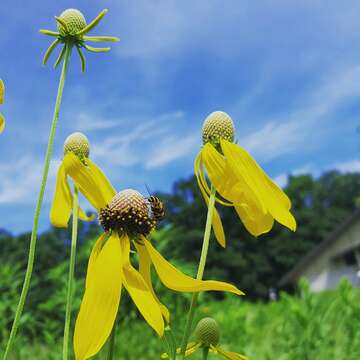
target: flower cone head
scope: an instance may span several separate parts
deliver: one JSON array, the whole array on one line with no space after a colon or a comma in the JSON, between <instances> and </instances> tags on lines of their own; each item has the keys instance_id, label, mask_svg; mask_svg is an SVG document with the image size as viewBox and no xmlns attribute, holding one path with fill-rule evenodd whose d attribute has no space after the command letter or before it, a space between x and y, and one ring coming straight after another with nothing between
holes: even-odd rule
<instances>
[{"instance_id":1,"label":"flower cone head","mask_svg":"<svg viewBox=\"0 0 360 360\"><path fill-rule=\"evenodd\" d=\"M86 136L83 134L79 132L75 132L73 133L67 137L64 143L64 155L65 155L70 152L74 153L77 156L81 159L90 157L89 156L89 152L90 148L89 142Z\"/></svg>"},{"instance_id":2,"label":"flower cone head","mask_svg":"<svg viewBox=\"0 0 360 360\"><path fill-rule=\"evenodd\" d=\"M200 343L201 343L203 347L217 346L219 342L220 338L220 334L219 327L217 323L213 318L207 317L199 321L196 327L195 332L196 340Z\"/></svg>"},{"instance_id":3,"label":"flower cone head","mask_svg":"<svg viewBox=\"0 0 360 360\"><path fill-rule=\"evenodd\" d=\"M100 210L100 222L106 232L111 229L126 233L130 235L136 235L141 234L147 236L155 227L157 222L153 214L149 200L137 191L130 189L126 189L116 194L110 203L106 208Z\"/></svg>"},{"instance_id":4,"label":"flower cone head","mask_svg":"<svg viewBox=\"0 0 360 360\"><path fill-rule=\"evenodd\" d=\"M57 25L59 33L63 36L70 35L75 36L77 33L85 28L87 24L84 16L79 10L75 9L68 9L64 11L63 11L61 15L58 17L64 22L62 23L66 24L66 29L59 21Z\"/></svg>"},{"instance_id":5,"label":"flower cone head","mask_svg":"<svg viewBox=\"0 0 360 360\"><path fill-rule=\"evenodd\" d=\"M235 130L233 121L230 116L226 113L221 111L215 111L210 114L205 120L203 124L202 133L202 139L204 145L209 142L218 147L221 139L233 142Z\"/></svg>"}]
</instances>

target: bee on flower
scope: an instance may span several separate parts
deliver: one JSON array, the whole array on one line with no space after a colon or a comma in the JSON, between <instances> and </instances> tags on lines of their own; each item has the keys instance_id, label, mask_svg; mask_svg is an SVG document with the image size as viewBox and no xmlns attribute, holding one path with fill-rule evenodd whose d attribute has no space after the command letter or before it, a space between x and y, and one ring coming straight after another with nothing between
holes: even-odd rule
<instances>
[{"instance_id":1,"label":"bee on flower","mask_svg":"<svg viewBox=\"0 0 360 360\"><path fill-rule=\"evenodd\" d=\"M225 350L219 345L220 339L220 333L219 326L216 320L210 317L206 317L199 321L195 329L194 333L195 337L195 341L188 344L185 353L185 357L188 357L196 352L201 349L204 352L208 353L212 353L216 355L221 355L223 358L231 360L248 360L247 356L233 352ZM169 358L168 354L164 353L161 357L163 359ZM179 355L180 352L180 348L176 350Z\"/></svg>"},{"instance_id":2,"label":"bee on flower","mask_svg":"<svg viewBox=\"0 0 360 360\"><path fill-rule=\"evenodd\" d=\"M195 159L194 167L199 187L207 203L209 203L211 197L215 198L214 202L227 206L234 207L238 215L249 233L256 236L269 232L273 226L274 220L294 231L296 230L296 221L290 211L291 203L287 196L267 175L245 149L234 142L235 129L233 121L229 115L221 111L217 111L210 114L204 121L202 132L203 147ZM225 248L225 237L219 214L215 208L213 219L213 229L218 242ZM208 184L207 177L210 183Z\"/></svg>"},{"instance_id":3,"label":"bee on flower","mask_svg":"<svg viewBox=\"0 0 360 360\"><path fill-rule=\"evenodd\" d=\"M78 188L99 213L99 221L105 231L95 243L89 258L86 280L85 291L75 326L74 337L74 349L77 360L87 359L99 352L111 333L118 311L122 289L126 289L128 293L144 318L160 337L164 335L165 322L169 322L169 311L160 301L153 290L151 276L151 267L153 266L161 281L168 288L179 292L225 291L240 295L244 294L234 286L223 282L196 280L182 273L166 260L155 248L146 237L155 229L158 222L163 215L163 205L159 199L145 197L140 193L132 189L123 190L117 193L104 175L88 159L85 163L73 153L69 152L65 156L63 162L65 173L71 177ZM137 252L139 259L139 270L135 269L131 263L130 254L131 246ZM66 217L57 212L53 221L57 221L56 217L62 218ZM53 204L56 208L61 209L57 204Z\"/></svg>"},{"instance_id":4,"label":"bee on flower","mask_svg":"<svg viewBox=\"0 0 360 360\"><path fill-rule=\"evenodd\" d=\"M0 105L3 104L4 100L5 88L4 83L2 79L0 79ZM5 125L5 120L4 116L0 113L0 134L4 131Z\"/></svg>"}]
</instances>

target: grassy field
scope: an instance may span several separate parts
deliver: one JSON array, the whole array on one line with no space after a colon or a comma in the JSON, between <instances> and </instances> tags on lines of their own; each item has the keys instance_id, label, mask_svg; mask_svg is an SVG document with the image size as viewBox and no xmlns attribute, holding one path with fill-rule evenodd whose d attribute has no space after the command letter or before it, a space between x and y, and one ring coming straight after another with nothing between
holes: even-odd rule
<instances>
[{"instance_id":1,"label":"grassy field","mask_svg":"<svg viewBox=\"0 0 360 360\"><path fill-rule=\"evenodd\" d=\"M305 359L327 360L331 359L342 360L360 360L360 290L349 287L348 282L344 281L339 284L337 291L315 294L308 291L306 283L302 284L300 293L296 297L281 293L280 300L272 302L252 304L234 297L229 297L222 301L212 302L208 306L205 298L201 303L196 317L211 316L217 320L221 327L221 345L226 349L246 354L251 360L280 360ZM164 348L163 343L136 313L131 311L127 316L121 318L117 340L116 359L158 359ZM11 359L33 359L44 360L61 359L61 338L54 338L50 332L42 334L41 341L30 342L23 337L18 338L16 349ZM180 340L183 326L183 314L185 301L182 301L172 307L173 321L173 326L176 337ZM105 360L107 347L95 358ZM190 358L201 359L200 352ZM210 359L216 356L210 355Z\"/></svg>"}]
</instances>

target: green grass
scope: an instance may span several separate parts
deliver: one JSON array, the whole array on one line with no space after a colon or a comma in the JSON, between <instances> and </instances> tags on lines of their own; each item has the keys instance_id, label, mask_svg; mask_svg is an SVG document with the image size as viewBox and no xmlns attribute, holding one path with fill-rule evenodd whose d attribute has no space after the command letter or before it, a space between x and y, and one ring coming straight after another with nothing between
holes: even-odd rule
<instances>
[{"instance_id":1,"label":"green grass","mask_svg":"<svg viewBox=\"0 0 360 360\"><path fill-rule=\"evenodd\" d=\"M221 346L226 349L246 354L251 360L304 360L308 359L325 360L360 360L360 289L353 289L346 281L342 281L336 291L313 294L308 289L306 283L302 283L300 294L296 296L281 294L279 301L253 304L229 295L225 300L208 302L206 298L201 301L197 314L198 319L205 316L212 316L217 320L221 328ZM131 305L131 311L123 310L120 321L115 359L137 360L142 359L158 359L164 348L162 342L137 314ZM52 331L44 332L32 341L23 337L18 338L11 360L24 359L50 360L61 359L61 338L53 336ZM184 297L174 305L173 297L169 298L166 304L171 304L173 326L176 337L180 342L186 308L186 302ZM105 360L107 347L103 351L93 359ZM190 358L201 360L200 352ZM217 358L211 354L208 359ZM59 321L57 325L62 329L62 325Z\"/></svg>"}]
</instances>

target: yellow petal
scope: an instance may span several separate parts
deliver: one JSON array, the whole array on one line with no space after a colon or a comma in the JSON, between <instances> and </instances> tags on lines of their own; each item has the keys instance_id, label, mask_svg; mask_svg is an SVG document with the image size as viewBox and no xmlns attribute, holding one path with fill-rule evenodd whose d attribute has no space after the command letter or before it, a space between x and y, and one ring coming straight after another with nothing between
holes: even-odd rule
<instances>
[{"instance_id":1,"label":"yellow petal","mask_svg":"<svg viewBox=\"0 0 360 360\"><path fill-rule=\"evenodd\" d=\"M74 349L77 360L85 360L97 354L106 341L110 334L117 314L120 300L121 288L121 262L122 258L120 244L117 236L111 236L100 250L97 246L91 261L87 275L85 292L75 326L74 339Z\"/></svg>"},{"instance_id":2,"label":"yellow petal","mask_svg":"<svg viewBox=\"0 0 360 360\"><path fill-rule=\"evenodd\" d=\"M5 88L4 83L2 79L0 79L0 104L3 104L4 100Z\"/></svg>"},{"instance_id":3,"label":"yellow petal","mask_svg":"<svg viewBox=\"0 0 360 360\"><path fill-rule=\"evenodd\" d=\"M4 131L5 127L5 120L4 116L0 113L0 134Z\"/></svg>"},{"instance_id":4,"label":"yellow petal","mask_svg":"<svg viewBox=\"0 0 360 360\"><path fill-rule=\"evenodd\" d=\"M77 156L69 152L64 158L63 162L67 173L74 181L79 188L79 189L93 206L98 210L106 206L111 200L115 193L110 194L109 189L109 183L105 177L99 175L99 169L91 166L90 161L88 166L84 165Z\"/></svg>"},{"instance_id":5,"label":"yellow petal","mask_svg":"<svg viewBox=\"0 0 360 360\"><path fill-rule=\"evenodd\" d=\"M123 268L122 266L123 274L123 283L128 292L141 314L151 327L156 331L159 336L163 336L164 332L164 322L159 304L153 295L140 273L131 266L129 258L130 248L130 243L127 235L122 235L120 239L123 255Z\"/></svg>"},{"instance_id":6,"label":"yellow petal","mask_svg":"<svg viewBox=\"0 0 360 360\"><path fill-rule=\"evenodd\" d=\"M98 238L95 243L92 249L88 262L87 270L86 283L86 287L88 281L93 278L93 274L90 273L95 269L94 265L105 243L111 235L112 234L106 233L102 233Z\"/></svg>"},{"instance_id":7,"label":"yellow petal","mask_svg":"<svg viewBox=\"0 0 360 360\"><path fill-rule=\"evenodd\" d=\"M216 208L214 206L214 212L212 222L213 229L214 231L215 237L219 244L224 248L226 247L226 241L221 219L218 212ZM200 190L207 205L208 205L209 201L209 197L203 187L203 185L199 175L199 172L200 160L201 152L197 157L195 161L195 172Z\"/></svg>"},{"instance_id":8,"label":"yellow petal","mask_svg":"<svg viewBox=\"0 0 360 360\"><path fill-rule=\"evenodd\" d=\"M72 208L72 194L69 185L67 181L65 169L64 165L62 163L59 167L57 175L55 191L50 212L50 221L53 226L62 228L66 228L71 214Z\"/></svg>"},{"instance_id":9,"label":"yellow petal","mask_svg":"<svg viewBox=\"0 0 360 360\"><path fill-rule=\"evenodd\" d=\"M92 221L96 219L96 215L94 214L89 215L91 216L87 216L87 215L81 208L80 206L78 209L78 215L80 220L87 221Z\"/></svg>"},{"instance_id":10,"label":"yellow petal","mask_svg":"<svg viewBox=\"0 0 360 360\"><path fill-rule=\"evenodd\" d=\"M231 169L228 162L225 159L212 145L208 144L204 147L203 152L202 161L204 161L209 178L221 196L232 202L241 220L248 231L255 236L268 232L272 228L273 222L273 218L259 201L252 190L243 180L238 178Z\"/></svg>"},{"instance_id":11,"label":"yellow petal","mask_svg":"<svg viewBox=\"0 0 360 360\"><path fill-rule=\"evenodd\" d=\"M290 212L290 201L284 192L275 184L271 180L263 171L255 161L244 149L237 145L221 139L221 146L225 156L230 166L239 179L242 179L253 191L257 199L261 199L261 201L270 214L280 223L292 230L295 231L296 227L296 222L293 216Z\"/></svg>"},{"instance_id":12,"label":"yellow petal","mask_svg":"<svg viewBox=\"0 0 360 360\"><path fill-rule=\"evenodd\" d=\"M162 256L151 244L147 239L143 238L144 243L152 262L163 284L167 287L173 290L185 292L215 291L225 291L234 293L238 295L243 295L244 293L232 285L224 282L209 280L206 281L194 279L182 273L166 260Z\"/></svg>"},{"instance_id":13,"label":"yellow petal","mask_svg":"<svg viewBox=\"0 0 360 360\"><path fill-rule=\"evenodd\" d=\"M158 303L161 309L162 314L167 322L169 323L170 319L170 315L169 311L166 306L162 304L155 293L152 285L151 272L151 264L152 266L151 260L144 246L139 244L140 243L135 243L135 246L139 255L139 271L141 275L145 281L154 298Z\"/></svg>"},{"instance_id":14,"label":"yellow petal","mask_svg":"<svg viewBox=\"0 0 360 360\"><path fill-rule=\"evenodd\" d=\"M185 357L187 357L191 355L192 354L197 351L201 344L200 343L192 342L187 345L187 348L185 352ZM161 356L162 359L168 359L169 357L170 356L166 353L163 353ZM177 354L180 354L181 352L181 348L177 348L176 351Z\"/></svg>"},{"instance_id":15,"label":"yellow petal","mask_svg":"<svg viewBox=\"0 0 360 360\"><path fill-rule=\"evenodd\" d=\"M94 177L95 177L98 184L101 188L103 196L106 202L106 203L110 203L113 198L116 194L117 193L110 182L100 168L94 163L89 159L87 159L87 163Z\"/></svg>"},{"instance_id":16,"label":"yellow petal","mask_svg":"<svg viewBox=\"0 0 360 360\"><path fill-rule=\"evenodd\" d=\"M246 356L233 352L226 351L224 350L219 346L215 347L211 345L211 349L210 350L211 352L218 353L222 355L227 359L234 360L248 360L248 358Z\"/></svg>"}]
</instances>

